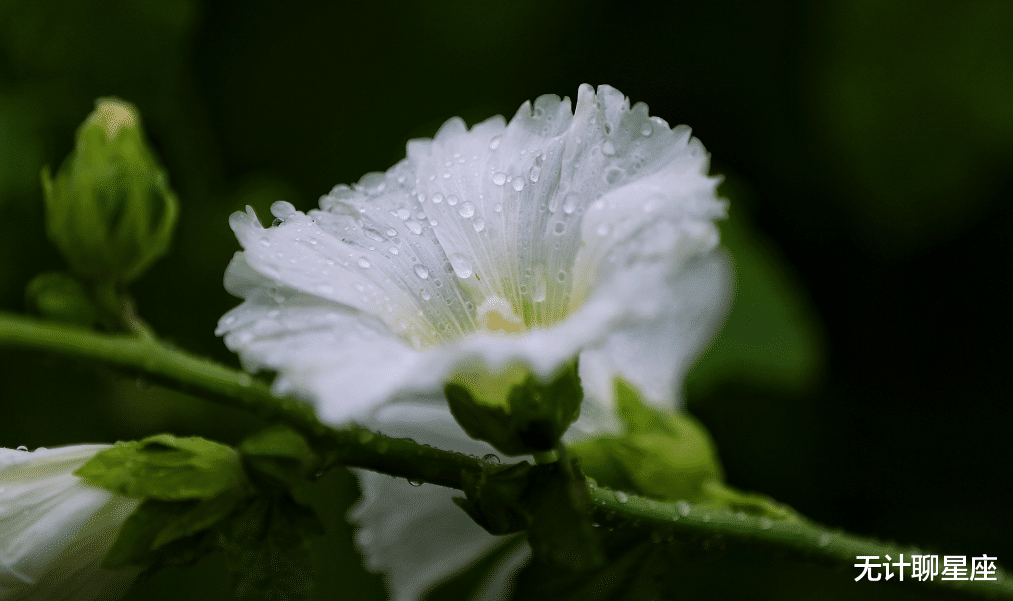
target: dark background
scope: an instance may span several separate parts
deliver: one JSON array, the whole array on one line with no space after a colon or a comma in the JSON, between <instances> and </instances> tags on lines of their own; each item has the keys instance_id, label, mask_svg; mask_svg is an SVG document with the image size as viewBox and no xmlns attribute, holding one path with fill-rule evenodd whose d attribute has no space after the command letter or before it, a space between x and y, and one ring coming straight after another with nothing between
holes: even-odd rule
<instances>
[{"instance_id":1,"label":"dark background","mask_svg":"<svg viewBox=\"0 0 1013 601\"><path fill-rule=\"evenodd\" d=\"M609 83L672 123L688 123L710 151L732 209L722 230L738 267L739 288L729 323L687 384L688 408L713 431L732 485L769 494L821 522L885 539L920 543L937 554L994 555L1011 567L1009 337L1010 286L1007 265L1013 193L1013 5L1006 2L857 1L660 3L649 7L599 1L300 2L161 0L1 0L0 19L0 310L23 311L23 287L36 273L64 268L45 236L38 173L43 164L58 165L72 147L74 130L99 96L116 95L139 105L149 134L181 199L181 218L172 251L132 288L144 315L160 333L186 349L237 364L213 332L217 318L237 302L220 285L224 268L238 246L227 225L227 214L251 203L261 215L279 198L307 211L331 187L402 159L407 138L432 135L442 121L458 114L471 124L498 112L510 116L523 101L548 92L575 98L579 83ZM0 446L39 446L132 439L164 430L235 442L258 425L256 421L94 366L0 348ZM687 598L812 599L921 599L920 584L852 583L855 574L736 554L672 568L685 583ZM315 543L320 598L384 598L381 578L362 571L342 515L358 493L353 478L339 471L305 493L322 514L331 534ZM136 588L131 599L221 599L228 589L220 558L211 558L189 571L166 572Z\"/></svg>"}]
</instances>

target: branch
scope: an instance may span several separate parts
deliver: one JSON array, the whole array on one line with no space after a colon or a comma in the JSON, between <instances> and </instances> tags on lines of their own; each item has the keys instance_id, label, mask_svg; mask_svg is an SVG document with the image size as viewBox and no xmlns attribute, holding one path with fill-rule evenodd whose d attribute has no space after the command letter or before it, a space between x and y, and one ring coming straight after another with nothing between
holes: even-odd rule
<instances>
[{"instance_id":1,"label":"branch","mask_svg":"<svg viewBox=\"0 0 1013 601\"><path fill-rule=\"evenodd\" d=\"M112 364L120 368L143 373L148 378L184 392L193 391L225 405L246 411L272 423L283 423L303 434L325 458L325 465L338 464L372 470L407 479L462 489L462 471L480 472L487 463L479 458L421 445L410 440L392 438L355 426L335 429L318 422L311 407L296 398L276 396L265 383L244 372L184 352L154 338L104 334L79 328L0 312L0 346L40 350ZM888 555L899 560L900 555L920 554L913 548L890 544L833 530L805 519L775 520L685 503L666 503L598 487L591 488L592 518L603 526L639 529L656 542L710 540L762 549L845 568L852 574L857 555ZM909 584L953 590L974 597L1013 599L1013 579L1000 569L994 581L949 581L935 580Z\"/></svg>"}]
</instances>

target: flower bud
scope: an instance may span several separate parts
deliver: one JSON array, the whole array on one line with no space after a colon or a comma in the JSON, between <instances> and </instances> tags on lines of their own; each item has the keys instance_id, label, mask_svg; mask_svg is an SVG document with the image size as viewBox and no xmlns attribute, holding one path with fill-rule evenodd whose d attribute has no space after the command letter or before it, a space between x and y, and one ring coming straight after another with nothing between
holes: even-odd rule
<instances>
[{"instance_id":1,"label":"flower bud","mask_svg":"<svg viewBox=\"0 0 1013 601\"><path fill-rule=\"evenodd\" d=\"M97 311L84 286L70 274L57 272L40 274L30 281L26 288L25 301L29 311L51 320L87 327L95 323L97 319Z\"/></svg>"},{"instance_id":2,"label":"flower bud","mask_svg":"<svg viewBox=\"0 0 1013 601\"><path fill-rule=\"evenodd\" d=\"M140 275L168 249L178 210L176 197L169 187L166 176L145 142L138 113L132 105L116 98L103 98L96 101L96 108L78 129L75 150L65 159L54 179L47 168L43 168L42 177L46 205L48 234L76 274L87 280L99 282L131 281Z\"/></svg>"},{"instance_id":3,"label":"flower bud","mask_svg":"<svg viewBox=\"0 0 1013 601\"><path fill-rule=\"evenodd\" d=\"M114 541L122 524L138 505L138 500L126 498L89 484L72 473L109 445L79 445L53 449L39 449L35 451L0 449L0 599L38 600L55 599L95 600L116 598L124 593L139 573L139 569L107 570L100 567L101 560Z\"/></svg>"}]
</instances>

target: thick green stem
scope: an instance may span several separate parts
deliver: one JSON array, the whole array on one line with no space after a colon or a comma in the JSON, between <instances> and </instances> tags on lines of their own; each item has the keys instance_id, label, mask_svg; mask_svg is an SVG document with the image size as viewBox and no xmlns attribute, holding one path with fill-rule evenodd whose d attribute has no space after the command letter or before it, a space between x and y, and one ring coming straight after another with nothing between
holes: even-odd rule
<instances>
[{"instance_id":1,"label":"thick green stem","mask_svg":"<svg viewBox=\"0 0 1013 601\"><path fill-rule=\"evenodd\" d=\"M364 468L411 480L462 489L462 471L480 472L485 464L483 459L421 445L408 439L395 439L354 426L336 430L319 422L311 408L295 398L274 396L268 385L248 374L174 348L153 338L103 334L74 327L0 313L0 346L35 349L104 362L145 374L148 378L185 391L193 391L231 407L247 411L273 423L283 423L302 433L325 458L325 463ZM669 540L712 542L756 548L844 567L852 574L858 555L891 556L893 561L918 553L913 549L835 531L793 515L787 519L774 519L684 503L665 503L603 488L591 487L592 519L604 526L641 529L660 545ZM912 586L947 588L975 597L1013 599L1013 579L1000 570L996 575L997 581L946 581L908 582Z\"/></svg>"}]
</instances>

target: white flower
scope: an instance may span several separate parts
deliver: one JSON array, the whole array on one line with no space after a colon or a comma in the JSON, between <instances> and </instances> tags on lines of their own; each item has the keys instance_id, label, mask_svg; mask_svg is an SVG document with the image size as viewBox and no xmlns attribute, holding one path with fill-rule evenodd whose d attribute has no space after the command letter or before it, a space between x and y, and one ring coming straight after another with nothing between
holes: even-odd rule
<instances>
[{"instance_id":1,"label":"white flower","mask_svg":"<svg viewBox=\"0 0 1013 601\"><path fill-rule=\"evenodd\" d=\"M671 406L688 359L723 311L724 264L713 250L719 237L712 221L724 215L724 203L715 197L716 178L707 177L708 155L686 126L671 128L640 103L633 106L614 88L581 86L574 114L569 100L547 95L522 106L509 124L497 116L468 129L458 117L447 121L432 140L412 140L406 158L385 173L369 173L353 186L338 186L320 200L321 208L305 214L280 201L271 208L277 225L264 229L250 208L229 220L245 252L237 253L224 278L227 289L246 301L223 317L217 330L249 369L276 369L276 392L293 393L314 402L322 419L335 425L363 417L384 402L396 398L442 398L443 383L462 370L484 369L497 372L519 363L544 380L578 355L586 397L606 407L611 403L614 376L622 376L658 405Z\"/></svg>"},{"instance_id":2,"label":"white flower","mask_svg":"<svg viewBox=\"0 0 1013 601\"><path fill-rule=\"evenodd\" d=\"M138 569L104 570L98 564L115 539L121 525L140 501L123 497L87 483L72 473L109 445L79 445L52 449L39 449L33 452L0 448L0 600L69 600L80 601L116 598L123 594L138 575Z\"/></svg>"}]
</instances>

